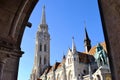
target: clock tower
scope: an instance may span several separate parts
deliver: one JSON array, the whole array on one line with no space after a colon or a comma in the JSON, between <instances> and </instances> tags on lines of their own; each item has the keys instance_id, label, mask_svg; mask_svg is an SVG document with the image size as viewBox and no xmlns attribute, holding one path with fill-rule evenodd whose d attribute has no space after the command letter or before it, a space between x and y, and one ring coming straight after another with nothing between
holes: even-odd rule
<instances>
[{"instance_id":1,"label":"clock tower","mask_svg":"<svg viewBox=\"0 0 120 80\"><path fill-rule=\"evenodd\" d=\"M39 78L44 71L50 64L50 35L48 31L48 25L46 23L45 6L43 6L42 13L42 17L41 24L39 26L36 36L36 46L35 50L36 48L35 53L34 65L32 73L33 74L35 75L31 75L31 78L34 78L30 80L37 80L37 78Z\"/></svg>"}]
</instances>

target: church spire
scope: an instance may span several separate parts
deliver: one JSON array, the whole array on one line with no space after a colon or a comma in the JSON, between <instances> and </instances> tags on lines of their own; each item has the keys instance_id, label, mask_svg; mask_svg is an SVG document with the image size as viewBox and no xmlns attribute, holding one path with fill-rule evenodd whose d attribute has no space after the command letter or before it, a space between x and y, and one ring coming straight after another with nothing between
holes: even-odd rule
<instances>
[{"instance_id":1,"label":"church spire","mask_svg":"<svg viewBox=\"0 0 120 80\"><path fill-rule=\"evenodd\" d=\"M47 69L50 65L50 35L48 31L48 25L46 23L45 8L45 6L43 6L42 11L41 22L38 28L38 30L36 36L36 44L35 53L35 57L33 71L31 75L32 76L30 80L36 80L41 76L45 69Z\"/></svg>"},{"instance_id":2,"label":"church spire","mask_svg":"<svg viewBox=\"0 0 120 80\"><path fill-rule=\"evenodd\" d=\"M41 22L42 20L41 24L46 24L46 20L45 9L45 4L42 9L42 18Z\"/></svg>"},{"instance_id":3,"label":"church spire","mask_svg":"<svg viewBox=\"0 0 120 80\"><path fill-rule=\"evenodd\" d=\"M90 41L86 28L86 24L85 26L85 35L84 44L86 53L88 53L91 48L91 39Z\"/></svg>"},{"instance_id":4,"label":"church spire","mask_svg":"<svg viewBox=\"0 0 120 80\"><path fill-rule=\"evenodd\" d=\"M87 32L87 31L85 26L85 40L90 40Z\"/></svg>"},{"instance_id":5,"label":"church spire","mask_svg":"<svg viewBox=\"0 0 120 80\"><path fill-rule=\"evenodd\" d=\"M72 52L75 52L76 51L76 47L74 41L74 37L72 37Z\"/></svg>"},{"instance_id":6,"label":"church spire","mask_svg":"<svg viewBox=\"0 0 120 80\"><path fill-rule=\"evenodd\" d=\"M46 23L46 19L45 8L45 4L42 9L42 10L41 23L40 24L39 31L42 32L48 32L48 25Z\"/></svg>"}]
</instances>

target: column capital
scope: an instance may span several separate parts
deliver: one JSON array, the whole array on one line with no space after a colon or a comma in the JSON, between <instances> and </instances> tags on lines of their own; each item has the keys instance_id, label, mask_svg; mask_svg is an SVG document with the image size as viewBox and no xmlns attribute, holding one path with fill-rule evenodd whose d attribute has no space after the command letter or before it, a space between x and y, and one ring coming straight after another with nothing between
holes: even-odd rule
<instances>
[{"instance_id":1,"label":"column capital","mask_svg":"<svg viewBox=\"0 0 120 80\"><path fill-rule=\"evenodd\" d=\"M6 60L11 56L9 54L3 53L0 52L0 63L6 63Z\"/></svg>"}]
</instances>

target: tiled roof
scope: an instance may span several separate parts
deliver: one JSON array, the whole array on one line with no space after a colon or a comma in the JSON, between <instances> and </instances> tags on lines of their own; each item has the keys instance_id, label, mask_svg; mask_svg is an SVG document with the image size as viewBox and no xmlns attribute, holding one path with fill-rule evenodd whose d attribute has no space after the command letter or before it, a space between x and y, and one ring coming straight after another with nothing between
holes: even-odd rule
<instances>
[{"instance_id":1,"label":"tiled roof","mask_svg":"<svg viewBox=\"0 0 120 80\"><path fill-rule=\"evenodd\" d=\"M56 62L53 67L55 71L58 67L59 67L60 63L61 62Z\"/></svg>"},{"instance_id":2,"label":"tiled roof","mask_svg":"<svg viewBox=\"0 0 120 80\"><path fill-rule=\"evenodd\" d=\"M50 67L49 72L53 71L54 70L55 71L58 67L60 64L60 62L56 62L52 67L51 65L51 69Z\"/></svg>"},{"instance_id":3,"label":"tiled roof","mask_svg":"<svg viewBox=\"0 0 120 80\"><path fill-rule=\"evenodd\" d=\"M53 66L51 66L47 67L47 68L44 72L44 73L48 73L52 67Z\"/></svg>"},{"instance_id":4,"label":"tiled roof","mask_svg":"<svg viewBox=\"0 0 120 80\"><path fill-rule=\"evenodd\" d=\"M94 61L94 57L91 55L87 54L83 52L78 52L79 58L79 62L86 63L86 64L90 62L92 61L90 60Z\"/></svg>"},{"instance_id":5,"label":"tiled roof","mask_svg":"<svg viewBox=\"0 0 120 80\"><path fill-rule=\"evenodd\" d=\"M90 55L94 55L96 51L96 46L95 46L91 48L89 52ZM101 43L100 43L104 50L107 52L106 45L106 44L107 43L103 42Z\"/></svg>"}]
</instances>

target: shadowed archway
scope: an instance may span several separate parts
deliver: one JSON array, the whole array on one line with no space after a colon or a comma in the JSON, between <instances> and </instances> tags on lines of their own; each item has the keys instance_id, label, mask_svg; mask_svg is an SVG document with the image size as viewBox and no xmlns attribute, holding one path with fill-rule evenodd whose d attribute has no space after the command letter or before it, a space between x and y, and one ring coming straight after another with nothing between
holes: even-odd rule
<instances>
[{"instance_id":1,"label":"shadowed archway","mask_svg":"<svg viewBox=\"0 0 120 80\"><path fill-rule=\"evenodd\" d=\"M34 7L38 1L39 0L0 0L0 80L17 80L18 70L19 64L19 60L23 53L23 50L22 52L20 47L21 43L22 37L23 36L24 30L26 26L31 27L31 23L28 22L28 20L32 11Z\"/></svg>"}]
</instances>

